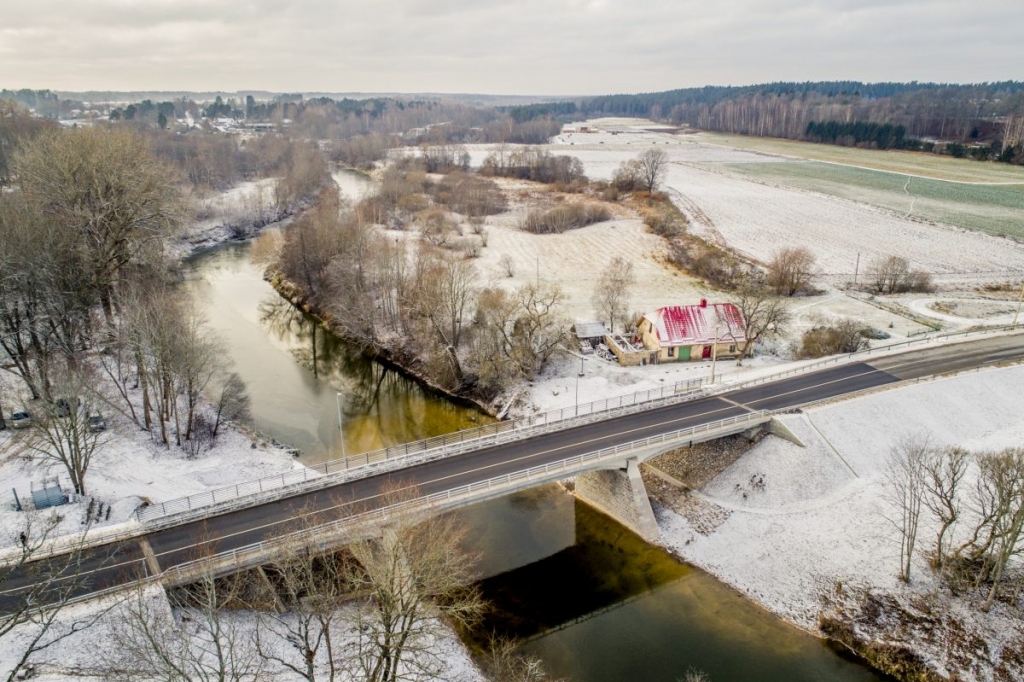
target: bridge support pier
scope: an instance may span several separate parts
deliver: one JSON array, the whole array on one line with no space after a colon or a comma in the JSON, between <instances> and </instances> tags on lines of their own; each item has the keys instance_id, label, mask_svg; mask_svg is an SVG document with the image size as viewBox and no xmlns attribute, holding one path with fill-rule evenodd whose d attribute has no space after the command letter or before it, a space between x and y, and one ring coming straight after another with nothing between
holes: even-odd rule
<instances>
[{"instance_id":1,"label":"bridge support pier","mask_svg":"<svg viewBox=\"0 0 1024 682\"><path fill-rule=\"evenodd\" d=\"M576 478L576 494L580 499L615 519L648 541L656 540L660 532L639 469L639 463L637 457L627 460L625 468L610 470L600 470L581 473Z\"/></svg>"}]
</instances>

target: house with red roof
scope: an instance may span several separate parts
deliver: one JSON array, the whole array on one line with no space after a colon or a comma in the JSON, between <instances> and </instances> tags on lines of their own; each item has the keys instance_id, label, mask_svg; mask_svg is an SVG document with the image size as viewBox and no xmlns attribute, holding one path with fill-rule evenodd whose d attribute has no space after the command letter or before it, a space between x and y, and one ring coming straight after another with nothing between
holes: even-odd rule
<instances>
[{"instance_id":1,"label":"house with red roof","mask_svg":"<svg viewBox=\"0 0 1024 682\"><path fill-rule=\"evenodd\" d=\"M718 358L736 357L743 350L745 338L745 322L739 309L732 303L708 303L706 299L702 299L698 305L661 307L652 313L644 314L637 322L638 336L646 350L656 353L657 362L685 361Z\"/></svg>"}]
</instances>

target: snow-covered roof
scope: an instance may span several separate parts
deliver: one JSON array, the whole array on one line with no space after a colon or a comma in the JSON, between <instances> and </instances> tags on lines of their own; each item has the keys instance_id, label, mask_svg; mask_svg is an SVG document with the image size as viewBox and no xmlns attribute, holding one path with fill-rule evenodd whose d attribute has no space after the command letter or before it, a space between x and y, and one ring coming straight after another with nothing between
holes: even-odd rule
<instances>
[{"instance_id":1,"label":"snow-covered roof","mask_svg":"<svg viewBox=\"0 0 1024 682\"><path fill-rule=\"evenodd\" d=\"M698 305L663 307L644 315L653 325L661 346L672 346L704 344L714 343L717 337L718 341L732 340L743 340L745 325L741 311L733 303L721 303L709 304L703 302Z\"/></svg>"},{"instance_id":2,"label":"snow-covered roof","mask_svg":"<svg viewBox=\"0 0 1024 682\"><path fill-rule=\"evenodd\" d=\"M596 338L603 337L609 333L603 322L595 321L577 321L574 325L574 330L577 337L581 339L590 338Z\"/></svg>"}]
</instances>

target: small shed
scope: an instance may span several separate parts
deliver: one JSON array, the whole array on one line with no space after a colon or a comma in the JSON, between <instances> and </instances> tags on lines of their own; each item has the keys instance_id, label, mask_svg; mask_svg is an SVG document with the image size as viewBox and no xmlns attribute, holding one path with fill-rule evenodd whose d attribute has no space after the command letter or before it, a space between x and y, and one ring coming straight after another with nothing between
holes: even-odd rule
<instances>
[{"instance_id":1,"label":"small shed","mask_svg":"<svg viewBox=\"0 0 1024 682\"><path fill-rule=\"evenodd\" d=\"M580 341L589 341L592 343L597 343L602 341L606 335L610 333L602 321L577 321L573 327L573 332Z\"/></svg>"},{"instance_id":2,"label":"small shed","mask_svg":"<svg viewBox=\"0 0 1024 682\"><path fill-rule=\"evenodd\" d=\"M36 509L43 509L56 506L60 506L68 502L68 497L61 487L57 477L44 478L41 487L37 488L35 484L32 485L31 493L33 504Z\"/></svg>"},{"instance_id":3,"label":"small shed","mask_svg":"<svg viewBox=\"0 0 1024 682\"><path fill-rule=\"evenodd\" d=\"M595 321L578 321L573 325L572 330L577 338L579 344L580 352L586 355L592 354L604 341L605 337L610 333L603 322Z\"/></svg>"}]
</instances>

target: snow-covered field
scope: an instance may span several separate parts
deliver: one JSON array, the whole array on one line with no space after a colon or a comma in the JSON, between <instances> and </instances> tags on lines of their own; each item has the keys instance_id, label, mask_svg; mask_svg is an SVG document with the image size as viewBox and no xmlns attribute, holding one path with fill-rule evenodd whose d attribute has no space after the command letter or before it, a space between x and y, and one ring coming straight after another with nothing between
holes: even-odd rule
<instances>
[{"instance_id":1,"label":"snow-covered field","mask_svg":"<svg viewBox=\"0 0 1024 682\"><path fill-rule=\"evenodd\" d=\"M23 505L29 500L32 486L39 486L46 477L57 476L63 489L70 490L70 480L60 465L45 459L28 447L29 429L0 431L0 477L4 482L4 499L0 509L0 548L13 546L26 521L32 516L34 528L44 528L53 514L61 519L51 535L80 533L86 526L85 518L90 498L111 508L109 515L88 525L91 533L113 532L124 523L131 523L134 510L145 501L155 503L290 470L301 466L285 451L242 433L228 425L220 431L213 448L190 460L184 451L173 444L168 448L159 443L156 435L143 431L127 417L111 409L103 411L107 426L85 478L88 496L70 504L47 510L16 512L11 488L16 489ZM6 382L6 396L18 395L18 386L13 375L2 373L0 380Z\"/></svg>"},{"instance_id":2,"label":"snow-covered field","mask_svg":"<svg viewBox=\"0 0 1024 682\"><path fill-rule=\"evenodd\" d=\"M824 594L835 591L837 583L898 594L926 594L937 587L921 551L915 563L912 582L908 588L898 581L899 545L885 518L884 472L891 447L902 437L924 433L935 446L959 445L976 452L1020 445L1024 438L1024 417L1019 409L1024 399L1024 367L987 370L913 385L819 407L780 418L807 447L772 437L765 438L695 495L727 519L706 536L698 532L690 521L668 509L658 509L663 542L683 557L719 577L780 616L813 631ZM998 641L1024 636L1020 613L999 605L988 616L973 618L984 639L993 645L992 656L998 656ZM928 658L945 667L943 651L927 651ZM925 547L932 540L930 524L922 529L920 539ZM764 479L764 488L750 484L755 477ZM960 604L953 605L973 613L978 609Z\"/></svg>"},{"instance_id":3,"label":"snow-covered field","mask_svg":"<svg viewBox=\"0 0 1024 682\"><path fill-rule=\"evenodd\" d=\"M645 130L654 127L648 122L625 119L600 119L589 122L600 132L561 134L548 148L554 153L578 156L593 179L609 179L619 165L653 145L669 154L670 164L663 186L691 218L693 229L756 261L767 262L779 248L805 246L814 252L819 270L836 284L851 281L859 253L861 270L877 256L904 255L917 267L940 275L984 272L994 280L1001 273L1019 276L1024 273L1024 245L954 227L909 219L890 210L814 192L757 182L714 168L722 164L793 162L792 158L695 141L689 136L677 136ZM955 282L957 277L945 277L942 282Z\"/></svg>"}]
</instances>

